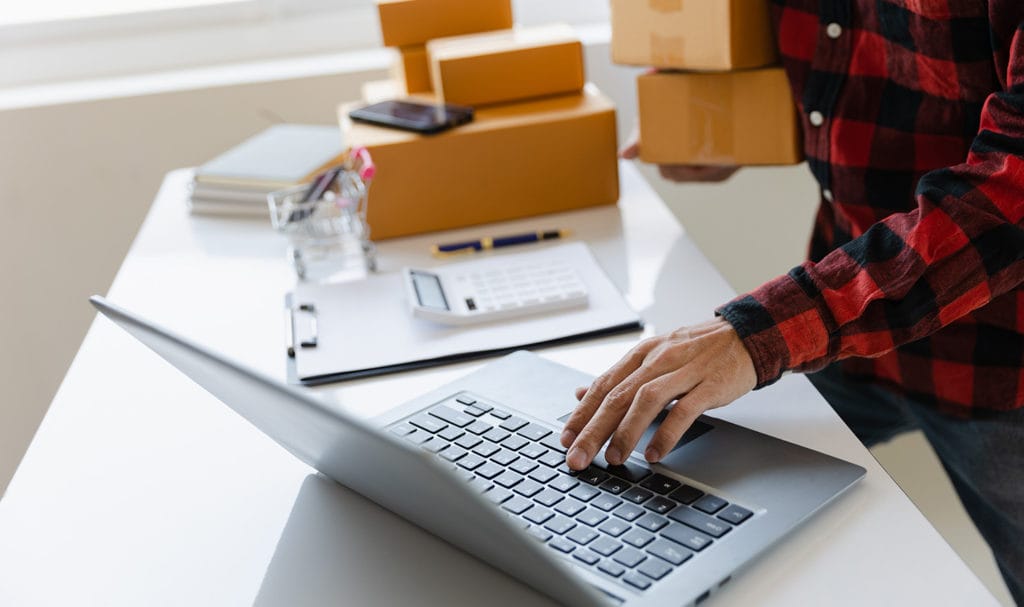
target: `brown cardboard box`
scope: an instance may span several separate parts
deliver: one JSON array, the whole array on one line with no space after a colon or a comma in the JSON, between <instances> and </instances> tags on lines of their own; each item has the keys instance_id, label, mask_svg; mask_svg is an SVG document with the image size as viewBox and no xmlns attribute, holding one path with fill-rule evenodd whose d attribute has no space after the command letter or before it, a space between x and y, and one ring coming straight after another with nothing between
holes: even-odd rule
<instances>
[{"instance_id":1,"label":"brown cardboard box","mask_svg":"<svg viewBox=\"0 0 1024 607\"><path fill-rule=\"evenodd\" d=\"M384 46L404 46L421 45L435 38L508 28L513 26L511 0L377 0L377 5Z\"/></svg>"},{"instance_id":2,"label":"brown cardboard box","mask_svg":"<svg viewBox=\"0 0 1024 607\"><path fill-rule=\"evenodd\" d=\"M590 86L581 94L573 94L480 109L472 123L430 137L350 121L347 116L351 103L338 109L343 135L347 145L368 147L378 168L369 193L368 220L374 240L614 203L618 200L618 175L615 112L612 102Z\"/></svg>"},{"instance_id":3,"label":"brown cardboard box","mask_svg":"<svg viewBox=\"0 0 1024 607\"><path fill-rule=\"evenodd\" d=\"M638 106L640 121L640 153L642 161L661 164L726 165L756 165L795 164L802 160L799 125L789 83L782 67L722 73L660 73L643 75L638 78Z\"/></svg>"},{"instance_id":4,"label":"brown cardboard box","mask_svg":"<svg viewBox=\"0 0 1024 607\"><path fill-rule=\"evenodd\" d=\"M767 0L611 0L612 46L612 61L620 64L703 70L727 70L767 66L776 62L776 53Z\"/></svg>"},{"instance_id":5,"label":"brown cardboard box","mask_svg":"<svg viewBox=\"0 0 1024 607\"><path fill-rule=\"evenodd\" d=\"M403 83L407 93L411 94L431 91L430 68L426 47L422 44L408 47L401 47L397 49L398 57L393 66L392 77L396 80Z\"/></svg>"},{"instance_id":6,"label":"brown cardboard box","mask_svg":"<svg viewBox=\"0 0 1024 607\"><path fill-rule=\"evenodd\" d=\"M572 28L566 25L539 26L432 40L427 45L433 88L445 102L476 106L581 91L585 83L582 45Z\"/></svg>"}]
</instances>

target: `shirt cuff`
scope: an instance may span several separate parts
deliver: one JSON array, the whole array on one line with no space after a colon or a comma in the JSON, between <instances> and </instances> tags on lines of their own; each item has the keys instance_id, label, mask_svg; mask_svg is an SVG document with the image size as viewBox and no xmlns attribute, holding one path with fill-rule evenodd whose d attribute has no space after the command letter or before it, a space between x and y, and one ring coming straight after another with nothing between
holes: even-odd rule
<instances>
[{"instance_id":1,"label":"shirt cuff","mask_svg":"<svg viewBox=\"0 0 1024 607\"><path fill-rule=\"evenodd\" d=\"M803 267L798 267L786 275L778 277L747 294L739 296L716 310L716 314L725 318L737 332L751 356L757 375L757 389L772 384L787 370L808 371L823 367L836 358L837 345L832 338L834 324L818 289Z\"/></svg>"}]
</instances>

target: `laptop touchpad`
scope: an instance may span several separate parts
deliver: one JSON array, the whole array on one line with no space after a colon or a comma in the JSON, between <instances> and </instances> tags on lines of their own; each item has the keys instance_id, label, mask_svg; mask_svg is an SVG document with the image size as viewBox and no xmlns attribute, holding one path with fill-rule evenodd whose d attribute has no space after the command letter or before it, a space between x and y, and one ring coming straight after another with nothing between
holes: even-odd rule
<instances>
[{"instance_id":1,"label":"laptop touchpad","mask_svg":"<svg viewBox=\"0 0 1024 607\"><path fill-rule=\"evenodd\" d=\"M714 426L709 423L704 422L702 418L695 421L687 431L671 450L666 455L695 440L704 434L714 429ZM642 455L657 429L668 414L668 410L663 410L654 420L650 426L645 430L634 450L634 452ZM557 419L564 424L572 413L569 413Z\"/></svg>"}]
</instances>

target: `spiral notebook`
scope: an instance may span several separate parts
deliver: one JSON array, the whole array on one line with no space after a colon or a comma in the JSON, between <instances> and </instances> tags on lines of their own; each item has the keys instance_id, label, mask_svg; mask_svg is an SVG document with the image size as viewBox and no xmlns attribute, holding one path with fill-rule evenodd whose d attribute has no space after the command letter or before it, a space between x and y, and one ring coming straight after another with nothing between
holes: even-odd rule
<instances>
[{"instance_id":1,"label":"spiral notebook","mask_svg":"<svg viewBox=\"0 0 1024 607\"><path fill-rule=\"evenodd\" d=\"M572 266L588 290L588 306L469 326L449 326L414 317L409 306L401 272L375 275L360 281L324 285L300 283L286 299L290 379L295 383L314 385L396 372L503 354L516 350L538 348L579 340L642 330L642 321L605 273L584 243L570 243L523 253L509 253L486 260L504 259L517 262L554 259Z\"/></svg>"}]
</instances>

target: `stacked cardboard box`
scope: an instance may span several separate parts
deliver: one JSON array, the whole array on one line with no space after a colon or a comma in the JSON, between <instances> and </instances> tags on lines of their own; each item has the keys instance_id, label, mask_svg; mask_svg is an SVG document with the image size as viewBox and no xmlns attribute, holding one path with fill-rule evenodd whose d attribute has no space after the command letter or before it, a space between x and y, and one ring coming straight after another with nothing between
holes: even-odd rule
<instances>
[{"instance_id":1,"label":"stacked cardboard box","mask_svg":"<svg viewBox=\"0 0 1024 607\"><path fill-rule=\"evenodd\" d=\"M614 203L619 199L615 106L592 85L585 84L582 45L570 27L555 26L482 32L466 35L454 30L470 27L464 20L458 27L443 24L439 17L460 13L453 5L474 4L447 0L378 0L384 44L402 44L413 41L424 45L433 90L409 96L412 101L472 104L476 113L471 123L431 136L355 122L347 116L359 103L341 104L338 115L346 145L368 147L378 168L371 190L368 218L374 240ZM401 83L373 82L363 87L364 102L378 101L403 88ZM398 18L395 5L401 5L406 12ZM428 20L421 8L434 7ZM471 27L482 31L482 19ZM491 6L492 0L473 0Z\"/></svg>"},{"instance_id":2,"label":"stacked cardboard box","mask_svg":"<svg viewBox=\"0 0 1024 607\"><path fill-rule=\"evenodd\" d=\"M663 164L716 165L760 165L793 164L802 160L796 111L784 71L778 67L767 0L650 0L644 3L633 0L612 0L612 58L617 63L652 66L658 70L638 77L638 98L641 161Z\"/></svg>"}]
</instances>

